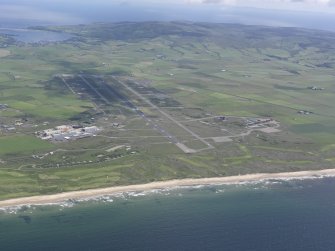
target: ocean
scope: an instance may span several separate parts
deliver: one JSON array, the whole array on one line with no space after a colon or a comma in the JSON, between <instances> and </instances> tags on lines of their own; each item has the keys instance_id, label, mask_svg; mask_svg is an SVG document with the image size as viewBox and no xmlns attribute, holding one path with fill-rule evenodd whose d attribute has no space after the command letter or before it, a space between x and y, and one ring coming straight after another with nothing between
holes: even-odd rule
<instances>
[{"instance_id":1,"label":"ocean","mask_svg":"<svg viewBox=\"0 0 335 251\"><path fill-rule=\"evenodd\" d=\"M273 180L265 182L234 185L204 186L159 190L143 193L126 193L84 201L69 201L60 205L35 206L12 209L0 212L0 251L15 250L178 250L233 250L282 251L335 250L335 178L325 178L309 180L293 180L281 181Z\"/></svg>"}]
</instances>

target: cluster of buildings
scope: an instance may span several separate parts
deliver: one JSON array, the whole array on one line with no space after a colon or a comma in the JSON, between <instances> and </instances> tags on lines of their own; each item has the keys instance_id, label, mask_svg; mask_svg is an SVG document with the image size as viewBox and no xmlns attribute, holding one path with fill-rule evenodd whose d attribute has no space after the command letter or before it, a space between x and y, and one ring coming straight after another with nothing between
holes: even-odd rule
<instances>
[{"instance_id":1,"label":"cluster of buildings","mask_svg":"<svg viewBox=\"0 0 335 251\"><path fill-rule=\"evenodd\" d=\"M6 104L0 104L0 110L4 110L10 107Z\"/></svg>"},{"instance_id":2,"label":"cluster of buildings","mask_svg":"<svg viewBox=\"0 0 335 251\"><path fill-rule=\"evenodd\" d=\"M62 126L57 126L56 128L44 130L42 131L36 132L36 135L40 138L44 140L61 141L73 140L77 139L82 138L93 136L99 131L99 128L95 126L85 127L77 125L60 125Z\"/></svg>"},{"instance_id":3,"label":"cluster of buildings","mask_svg":"<svg viewBox=\"0 0 335 251\"><path fill-rule=\"evenodd\" d=\"M314 86L309 87L307 88L315 91L320 91L325 89L320 87Z\"/></svg>"},{"instance_id":4,"label":"cluster of buildings","mask_svg":"<svg viewBox=\"0 0 335 251\"><path fill-rule=\"evenodd\" d=\"M248 118L246 122L246 126L249 128L256 128L269 125L272 124L276 124L277 122L275 120L266 118L262 119L264 118L258 119L259 118L252 119L254 118Z\"/></svg>"},{"instance_id":5,"label":"cluster of buildings","mask_svg":"<svg viewBox=\"0 0 335 251\"><path fill-rule=\"evenodd\" d=\"M308 115L313 114L313 112L302 110L298 111L299 114L304 115Z\"/></svg>"},{"instance_id":6,"label":"cluster of buildings","mask_svg":"<svg viewBox=\"0 0 335 251\"><path fill-rule=\"evenodd\" d=\"M0 132L3 130L8 132L12 132L16 130L16 127L15 127L11 125L0 125Z\"/></svg>"}]
</instances>

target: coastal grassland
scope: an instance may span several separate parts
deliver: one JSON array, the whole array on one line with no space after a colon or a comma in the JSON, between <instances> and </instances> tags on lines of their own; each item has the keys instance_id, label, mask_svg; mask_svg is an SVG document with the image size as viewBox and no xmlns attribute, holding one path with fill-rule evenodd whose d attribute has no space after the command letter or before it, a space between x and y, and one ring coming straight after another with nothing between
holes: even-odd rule
<instances>
[{"instance_id":1,"label":"coastal grassland","mask_svg":"<svg viewBox=\"0 0 335 251\"><path fill-rule=\"evenodd\" d=\"M277 172L327 168L334 164L335 118L334 54L335 35L331 33L293 29L281 29L252 26L174 23L125 23L121 24L98 24L83 26L53 27L48 29L69 31L78 37L72 41L54 44L40 45L10 46L11 54L3 57L0 63L0 103L7 103L10 108L0 112L4 123L13 124L16 119L28 118L29 128L17 128L19 134L3 131L0 140L0 199L68 191L181 178L193 178L223 176L261 172ZM58 74L92 74L117 76L124 80L133 79L152 92L144 96L155 101L163 110L187 126L214 146L215 148L191 154L185 154L150 125L119 102L114 102L108 107L93 99L106 114L98 113L92 99L76 96L58 79L53 77ZM33 133L38 129L64 124L84 123L99 125L104 130L95 137L54 144L34 138ZM237 122L219 124L204 118L219 115L238 117L270 117L280 122L281 132L272 134L256 131L242 137L233 138L232 142L216 143L211 138L241 133L247 129ZM117 89L137 106L155 123L174 135L187 146L201 149L204 144L155 110L122 88ZM121 149L115 152L105 151L119 145L131 146L131 151ZM32 154L43 155L50 151L55 153L42 159L32 159ZM160 103L156 96L168 96L168 102ZM113 122L121 123L122 128L111 128ZM311 90L310 86L317 86L322 90ZM45 121L49 121L48 127L40 124ZM203 119L207 127L196 119ZM307 110L310 114L298 114Z\"/></svg>"},{"instance_id":2,"label":"coastal grassland","mask_svg":"<svg viewBox=\"0 0 335 251\"><path fill-rule=\"evenodd\" d=\"M204 152L192 155L186 155L177 150L173 145L158 144L152 145L147 145L135 155L130 155L107 162L97 163L84 163L77 165L51 168L29 167L24 167L20 170L8 169L9 166L1 165L0 174L0 199L43 194L51 194L70 191L130 184L148 183L148 182L174 179L227 176L237 174L241 174L263 172L276 172L284 170L305 170L314 169L314 162L302 155L298 156L295 152L291 153L290 160L286 158L288 154L280 155L277 150L272 148L266 149L261 149L262 156L256 152L251 147L247 147L240 143L238 144L232 143L231 145L218 147L218 150L214 152ZM86 151L78 155L74 152L64 152L59 156L66 156L66 161L74 161L89 159L98 152ZM48 159L48 163L52 163L56 159ZM250 163L252 163L252 169L250 169Z\"/></svg>"},{"instance_id":3,"label":"coastal grassland","mask_svg":"<svg viewBox=\"0 0 335 251\"><path fill-rule=\"evenodd\" d=\"M8 89L1 91L1 97L3 101L8 104L12 108L24 112L26 115L45 119L50 118L63 119L67 119L79 113L87 110L87 107L93 107L90 103L76 99L73 95L69 94L61 95L53 95L42 87L40 88L34 88L30 86L25 82L22 87Z\"/></svg>"},{"instance_id":4,"label":"coastal grassland","mask_svg":"<svg viewBox=\"0 0 335 251\"><path fill-rule=\"evenodd\" d=\"M37 153L42 150L45 151L49 149L52 149L53 145L45 141L40 140L33 136L21 135L14 135L12 136L0 136L0 156L2 157L8 155L14 156L18 154Z\"/></svg>"},{"instance_id":5,"label":"coastal grassland","mask_svg":"<svg viewBox=\"0 0 335 251\"><path fill-rule=\"evenodd\" d=\"M62 57L64 48L53 48L53 46L37 47L27 45L27 46L12 49L13 53L8 57L4 58L0 63L4 81L0 81L0 95L2 103L6 103L12 108L22 112L27 116L34 117L38 119L61 119L66 120L77 114L92 108L92 103L77 99L73 94L68 91L64 85L55 81L51 81L53 75L59 72L66 72L67 67L66 64L52 63L58 57ZM56 92L45 87L52 85L54 89L63 89L62 92Z\"/></svg>"}]
</instances>

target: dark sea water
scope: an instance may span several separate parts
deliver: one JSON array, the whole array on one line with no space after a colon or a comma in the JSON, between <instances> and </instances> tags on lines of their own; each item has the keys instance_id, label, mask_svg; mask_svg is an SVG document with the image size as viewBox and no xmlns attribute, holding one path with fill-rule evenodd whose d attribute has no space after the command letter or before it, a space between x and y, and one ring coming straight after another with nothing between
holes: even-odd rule
<instances>
[{"instance_id":1,"label":"dark sea water","mask_svg":"<svg viewBox=\"0 0 335 251\"><path fill-rule=\"evenodd\" d=\"M105 198L101 200L71 203L66 206L43 206L21 209L14 213L4 212L0 213L0 250L164 250L264 250L278 251L287 250L297 251L302 250L335 250L335 178L314 179L316 180L270 182L255 184L231 185L188 188L167 191L157 191L146 194L123 194L122 196Z\"/></svg>"}]
</instances>

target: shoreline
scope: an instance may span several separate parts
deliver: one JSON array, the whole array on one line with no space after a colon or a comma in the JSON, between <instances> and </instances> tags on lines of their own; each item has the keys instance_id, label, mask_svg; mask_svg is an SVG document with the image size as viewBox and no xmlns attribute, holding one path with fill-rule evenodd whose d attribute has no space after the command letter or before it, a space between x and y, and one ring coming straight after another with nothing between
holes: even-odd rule
<instances>
[{"instance_id":1,"label":"shoreline","mask_svg":"<svg viewBox=\"0 0 335 251\"><path fill-rule=\"evenodd\" d=\"M148 191L158 189L162 189L178 187L183 187L201 185L225 185L242 183L247 182L260 182L273 179L283 180L292 179L309 179L327 177L335 177L335 169L326 169L324 170L317 170L293 172L271 173L263 173L234 176L218 177L210 178L188 179L161 181L143 184L111 187L107 188L93 189L79 191L67 192L50 195L42 195L4 200L0 202L0 208L7 208L28 205L41 205L65 202L66 201L71 199L76 200L85 199L115 194L119 193L136 192Z\"/></svg>"}]
</instances>

